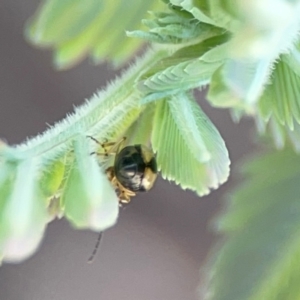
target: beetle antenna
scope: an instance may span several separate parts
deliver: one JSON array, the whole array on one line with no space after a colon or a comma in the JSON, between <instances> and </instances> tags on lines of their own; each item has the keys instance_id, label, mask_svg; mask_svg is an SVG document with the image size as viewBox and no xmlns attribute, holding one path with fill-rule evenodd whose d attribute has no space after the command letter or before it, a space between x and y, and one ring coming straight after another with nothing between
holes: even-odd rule
<instances>
[{"instance_id":1,"label":"beetle antenna","mask_svg":"<svg viewBox=\"0 0 300 300\"><path fill-rule=\"evenodd\" d=\"M104 232L100 231L99 235L98 235L94 249L91 255L88 260L88 263L92 263L93 262L96 255L98 251L102 238L103 233Z\"/></svg>"}]
</instances>

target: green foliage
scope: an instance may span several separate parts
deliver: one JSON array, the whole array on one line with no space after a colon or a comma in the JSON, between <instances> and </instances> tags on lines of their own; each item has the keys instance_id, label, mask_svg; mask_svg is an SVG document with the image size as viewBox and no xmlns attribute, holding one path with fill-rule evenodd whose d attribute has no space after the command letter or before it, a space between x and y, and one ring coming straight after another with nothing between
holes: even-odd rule
<instances>
[{"instance_id":1,"label":"green foliage","mask_svg":"<svg viewBox=\"0 0 300 300\"><path fill-rule=\"evenodd\" d=\"M300 157L288 148L279 152L269 152L259 156L247 162L242 169L247 181L231 195L228 208L224 215L218 219L218 228L226 237L226 242L212 259L212 267L208 299L220 300L261 299L275 300L284 299L299 299L300 291L298 282L300 274L299 262L300 248L299 232L300 228L300 203L299 199L300 191L299 183L300 179Z\"/></svg>"},{"instance_id":2,"label":"green foliage","mask_svg":"<svg viewBox=\"0 0 300 300\"><path fill-rule=\"evenodd\" d=\"M279 61L276 65L275 69L272 75L272 83L267 86L259 104L259 108L262 116L265 120L269 119L272 114L280 124L284 125L286 124L293 131L294 125L294 119L298 124L300 121L300 105L298 102L298 98L300 94L300 78L297 73L293 72L293 67L285 62L285 57L283 60Z\"/></svg>"},{"instance_id":3,"label":"green foliage","mask_svg":"<svg viewBox=\"0 0 300 300\"><path fill-rule=\"evenodd\" d=\"M113 225L116 221L118 214L118 199L116 194L112 189L105 174L101 170L95 157L96 156L89 155L89 149L87 145L86 136L81 136L76 140L74 142L74 161L70 164L70 169L67 175L65 186L62 192L61 199L61 205L67 218L78 228L90 228L97 231L103 230Z\"/></svg>"},{"instance_id":4,"label":"green foliage","mask_svg":"<svg viewBox=\"0 0 300 300\"><path fill-rule=\"evenodd\" d=\"M158 167L166 179L173 180L184 188L192 189L200 195L207 194L211 188L216 188L227 179L229 172L229 160L227 150L223 141L217 130L200 109L191 97L181 93L167 100L162 100L156 104L141 104L140 92L135 89L135 83L142 70L154 64L168 53L164 50L156 51L150 50L145 57L140 59L126 72L105 90L93 96L87 103L76 109L74 113L42 134L14 148L4 145L0 150L0 161L3 178L0 185L3 189L2 194L6 195L4 204L11 208L7 217L1 219L3 223L0 227L0 249L4 249L1 253L4 260L21 260L32 254L41 239L46 223L56 216L65 216L75 228L87 228L98 231L108 228L116 222L118 214L118 199L104 172L106 167L113 162L102 157L90 156L91 152L103 151L97 143L87 138L87 134L100 140L117 140L123 136L128 137L128 142L133 143L138 142L153 145L154 150L158 153ZM27 252L11 255L11 248L7 248L6 236L14 236L14 227L24 229L17 243L24 242L23 237L31 235L32 239L31 247ZM36 206L38 203L41 209L27 213L21 226L12 209L17 209L17 200L27 194ZM32 161L38 161L37 167L25 173L24 163L28 164ZM20 184L21 176L25 176L28 184ZM176 134L175 140L169 139ZM188 164L189 172L185 172ZM164 104L170 107L164 109ZM157 119L162 114L163 118ZM199 180L199 175L204 180ZM174 143L174 147L168 148Z\"/></svg>"},{"instance_id":5,"label":"green foliage","mask_svg":"<svg viewBox=\"0 0 300 300\"><path fill-rule=\"evenodd\" d=\"M87 56L90 55L95 63L99 63L106 59L113 62L114 65L119 66L127 61L142 45L141 41L126 38L125 30L131 30L141 28L140 23L141 18L145 15L148 10L156 10L162 8L162 2L154 0L130 0L126 1L118 0L111 1L93 0L45 0L36 12L32 19L28 24L26 30L26 36L30 42L38 46L54 48L54 63L57 69L65 69L71 67Z\"/></svg>"},{"instance_id":6,"label":"green foliage","mask_svg":"<svg viewBox=\"0 0 300 300\"><path fill-rule=\"evenodd\" d=\"M212 37L191 46L187 46L182 48L166 58L162 59L155 64L141 76L137 83L137 88L141 91L146 94L144 101L148 102L149 100L158 99L165 95L178 93L180 91L198 87L199 88L207 84L215 70L224 63L226 50L226 43L228 36L224 34ZM211 34L215 34L214 30Z\"/></svg>"},{"instance_id":7,"label":"green foliage","mask_svg":"<svg viewBox=\"0 0 300 300\"><path fill-rule=\"evenodd\" d=\"M281 70L282 63L289 64L292 69L299 70L298 51L297 47L299 26L298 17L300 9L300 1L287 2L283 1L278 2L270 12L267 1L257 1L247 2L240 0L234 0L225 2L217 0L205 1L177 0L168 1L170 9L169 13L153 14L154 18L143 22L150 28L147 32L136 31L128 34L161 43L180 44L180 48L168 58L158 62L149 73L143 75L138 86L147 96L146 101L156 100L167 94L174 94L183 89L188 89L210 85L208 99L214 106L236 109L245 114L253 114L263 110L264 118L275 111L279 101L270 102L262 109L263 104L260 104L266 96L276 94L278 98L284 95L288 96L292 93L297 94L293 89L296 85L298 73L290 75L293 83L269 84L269 80L281 80L275 75L286 71ZM285 115L293 115L292 106L285 110ZM277 114L281 122L283 117ZM193 51L193 58L188 54ZM286 120L291 127L291 120ZM268 91L264 92L266 84ZM276 72L272 76L273 68ZM274 65L277 60L278 64Z\"/></svg>"},{"instance_id":8,"label":"green foliage","mask_svg":"<svg viewBox=\"0 0 300 300\"><path fill-rule=\"evenodd\" d=\"M182 188L188 188L196 191L201 196L209 193L210 188L216 188L228 178L229 172L229 160L227 151L224 142L216 129L199 107L191 96L181 93L161 101L157 105L154 120L154 126L152 136L153 149L157 151L157 161L163 177L181 184Z\"/></svg>"},{"instance_id":9,"label":"green foliage","mask_svg":"<svg viewBox=\"0 0 300 300\"><path fill-rule=\"evenodd\" d=\"M300 119L300 107L298 101L300 77L299 69L298 52L297 48L294 47L290 54L285 54L281 56L281 60L276 64L271 77L272 81L266 87L257 108L257 114L255 117L260 132L270 135L272 137L277 148L283 148L287 141L291 142L295 150L298 152L300 151L300 145L299 141L300 133L300 129L299 125Z\"/></svg>"},{"instance_id":10,"label":"green foliage","mask_svg":"<svg viewBox=\"0 0 300 300\"><path fill-rule=\"evenodd\" d=\"M198 39L200 38L203 40L212 36L222 33L223 30L217 27L204 23L200 22L196 19L188 12L173 6L169 6L171 12L156 13L152 13L153 19L146 19L142 20L143 24L148 27L148 31L134 30L136 31L127 32L127 35L131 37L136 37L148 40L154 42L166 44L178 44L191 41L194 39Z\"/></svg>"},{"instance_id":11,"label":"green foliage","mask_svg":"<svg viewBox=\"0 0 300 300\"><path fill-rule=\"evenodd\" d=\"M54 48L54 64L61 69L70 67L89 54L97 63L106 58L117 65L126 62L145 40L155 45L126 72L105 90L94 95L87 103L76 109L74 113L42 134L14 148L0 143L0 256L6 261L19 261L32 254L40 242L46 225L55 216L65 216L74 227L104 230L116 222L118 214L118 199L105 174L105 168L113 162L102 157L90 156L91 152L102 151L98 144L85 137L90 134L99 140L116 140L125 135L128 143L148 144L154 149L162 177L194 191L199 195L205 195L228 179L230 162L225 144L217 130L193 98L191 89L209 86L207 97L210 104L220 108L229 108L236 122L244 115L251 115L257 124L258 132L272 138L277 148L285 148L280 152L269 152L250 161L244 166L245 183L231 196L227 212L219 218L218 228L227 238L211 261L206 298L215 300L300 299L299 239L299 157L290 148L300 152L300 110L299 99L300 89L299 30L300 0L271 2L266 0L245 1L241 0L183 0L121 1L79 0L71 1L47 0L40 7L26 29L26 37L37 46ZM148 18L140 21L149 9Z\"/></svg>"},{"instance_id":12,"label":"green foliage","mask_svg":"<svg viewBox=\"0 0 300 300\"><path fill-rule=\"evenodd\" d=\"M46 221L47 223L46 203L45 199L40 193L38 182L36 178L38 170L39 162L36 157L31 159L25 159L21 161L9 162L1 164L0 199L0 257L2 257L7 261L20 261L32 254L36 249L39 244L44 232Z\"/></svg>"},{"instance_id":13,"label":"green foliage","mask_svg":"<svg viewBox=\"0 0 300 300\"><path fill-rule=\"evenodd\" d=\"M97 144L86 137L86 135L91 135L101 140L108 138L116 139L136 120L145 107L139 105L137 93L133 89L134 80L140 71L140 67L148 64L149 60L155 59L155 55L151 52L134 66L118 80L118 84L113 84L104 91L94 95L90 101L75 110L74 114L70 115L44 133L13 148L2 143L0 149L0 204L1 208L0 219L0 253L4 261L18 261L24 259L33 253L40 242L47 222L53 219L53 213L60 217L64 215L76 228L88 228L99 231L111 226L115 223L118 213L118 204L117 197L104 172L100 165L105 162L89 154L99 150ZM60 203L54 200L60 196Z\"/></svg>"},{"instance_id":14,"label":"green foliage","mask_svg":"<svg viewBox=\"0 0 300 300\"><path fill-rule=\"evenodd\" d=\"M47 198L52 197L59 189L64 178L66 160L67 159L63 158L58 160L54 160L51 164L49 164L45 170L45 172L41 177L40 182L40 186L44 196Z\"/></svg>"}]
</instances>

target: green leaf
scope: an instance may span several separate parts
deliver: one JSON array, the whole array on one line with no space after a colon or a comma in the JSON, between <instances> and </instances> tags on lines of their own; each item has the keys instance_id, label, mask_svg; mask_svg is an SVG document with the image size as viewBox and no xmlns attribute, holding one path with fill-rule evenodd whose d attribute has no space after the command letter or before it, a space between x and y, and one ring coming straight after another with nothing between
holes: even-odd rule
<instances>
[{"instance_id":1,"label":"green leaf","mask_svg":"<svg viewBox=\"0 0 300 300\"><path fill-rule=\"evenodd\" d=\"M269 76L271 72L272 63L272 59L266 59L250 61L244 60L230 59L224 64L223 74L226 85L236 97L247 105L252 105L256 103L262 94L264 87L268 80Z\"/></svg>"},{"instance_id":2,"label":"green leaf","mask_svg":"<svg viewBox=\"0 0 300 300\"><path fill-rule=\"evenodd\" d=\"M135 144L140 144L145 145L150 147L150 139L153 126L153 121L155 109L155 106L151 104L148 104L147 107L140 116L130 127L127 131L125 135L127 137L126 144L130 145Z\"/></svg>"},{"instance_id":3,"label":"green leaf","mask_svg":"<svg viewBox=\"0 0 300 300\"><path fill-rule=\"evenodd\" d=\"M163 58L150 66L148 70L142 74L140 80L144 80L150 78L154 75L158 75L164 72L171 72L173 68L180 66L181 63L185 63L189 64L194 63L196 59L202 60L205 62L210 63L218 61L224 59L224 56L220 57L219 55L224 52L224 48L229 37L226 35L216 35L218 31L214 31L207 35L213 35L213 37L206 38L198 43L193 45L186 46L178 50L171 55ZM213 57L209 56L209 52L213 51ZM221 51L216 54L220 45Z\"/></svg>"},{"instance_id":4,"label":"green leaf","mask_svg":"<svg viewBox=\"0 0 300 300\"><path fill-rule=\"evenodd\" d=\"M199 2L193 1L174 0L170 0L170 3L174 5L182 7L185 10L189 12L197 19L201 22L215 25L215 23L213 19L209 16L209 5L208 1L196 1Z\"/></svg>"},{"instance_id":5,"label":"green leaf","mask_svg":"<svg viewBox=\"0 0 300 300\"><path fill-rule=\"evenodd\" d=\"M45 198L52 197L57 193L61 185L64 178L66 160L65 156L63 159L56 160L54 161L50 164L46 166L45 167L45 171L40 180L40 187L45 197Z\"/></svg>"},{"instance_id":6,"label":"green leaf","mask_svg":"<svg viewBox=\"0 0 300 300\"><path fill-rule=\"evenodd\" d=\"M294 125L294 118L298 123L300 119L299 108L297 97L299 93L298 82L300 77L294 71L291 65L285 62L288 56L286 54L273 68L273 72L271 78L271 83L264 86L269 78L271 61L262 61L254 63L244 63L240 61L229 60L217 70L212 77L208 95L208 99L214 106L223 107L243 107L249 113L253 113L256 109L256 102L260 99L258 105L261 116L267 122L272 114L282 124L286 124L292 129Z\"/></svg>"},{"instance_id":7,"label":"green leaf","mask_svg":"<svg viewBox=\"0 0 300 300\"><path fill-rule=\"evenodd\" d=\"M100 168L99 164L96 160L95 156L90 154L89 148L87 146L87 138L83 136L77 139L74 143L74 149L75 155L74 162L70 171L63 190L61 198L61 204L64 210L65 215L75 227L82 228L90 228L96 231L102 231L115 224L118 216L118 210L119 200L114 190L106 176Z\"/></svg>"},{"instance_id":8,"label":"green leaf","mask_svg":"<svg viewBox=\"0 0 300 300\"><path fill-rule=\"evenodd\" d=\"M298 123L300 123L300 105L299 101L300 89L300 77L293 70L293 68L281 60L277 63L272 76L272 84L268 85L259 103L259 108L262 115L267 121L272 114L275 117L279 123L283 125L287 125L292 131L294 127L294 120Z\"/></svg>"},{"instance_id":9,"label":"green leaf","mask_svg":"<svg viewBox=\"0 0 300 300\"><path fill-rule=\"evenodd\" d=\"M270 137L272 138L277 149L281 149L288 145L292 146L296 152L300 153L300 124L294 123L293 129L290 129L287 125L283 125L273 116L270 117L267 123L261 117L257 116L255 118L258 128L260 134L264 136Z\"/></svg>"},{"instance_id":10,"label":"green leaf","mask_svg":"<svg viewBox=\"0 0 300 300\"><path fill-rule=\"evenodd\" d=\"M241 106L245 106L246 110L255 110L255 105L262 95L266 84L267 84L274 64L280 54L285 53L290 49L295 50L294 43L298 38L299 26L298 18L300 10L300 0L291 2L283 1L276 2L270 12L268 0L250 2L239 0L224 1L216 0L208 1L178 0L174 0L170 2L179 5L203 22L207 22L227 29L232 35L227 48L227 60L211 83L219 88L210 94L211 102L224 108L224 102L230 105L238 100ZM203 14L212 19L209 21L203 19ZM215 78L219 79L217 83L213 82ZM219 78L222 74L223 79Z\"/></svg>"},{"instance_id":11,"label":"green leaf","mask_svg":"<svg viewBox=\"0 0 300 300\"><path fill-rule=\"evenodd\" d=\"M137 83L137 86L139 90L151 97L157 93L160 98L165 95L172 94L185 90L206 85L214 72L224 61L226 57L226 41L229 36L223 35L207 39L195 45L185 47L179 50L169 57L161 60L148 69L140 78Z\"/></svg>"},{"instance_id":12,"label":"green leaf","mask_svg":"<svg viewBox=\"0 0 300 300\"><path fill-rule=\"evenodd\" d=\"M256 103L262 94L271 73L274 62L279 56L282 53L293 47L293 43L297 39L300 26L298 20L300 9L300 1L287 2L285 1L280 1L275 4L272 9L272 14L268 8L269 3L267 0L250 2L246 2L239 0L228 2L230 6L230 10L235 12L242 21L237 28L230 44L230 59L224 67L224 77L228 87L243 101L249 104Z\"/></svg>"},{"instance_id":13,"label":"green leaf","mask_svg":"<svg viewBox=\"0 0 300 300\"><path fill-rule=\"evenodd\" d=\"M237 1L233 0L226 1L220 0L211 0L209 1L210 13L211 17L216 23L219 27L223 27L232 32L235 32L240 25L241 21L241 19L239 15L239 11L237 12L236 13L236 8L238 4Z\"/></svg>"},{"instance_id":14,"label":"green leaf","mask_svg":"<svg viewBox=\"0 0 300 300\"><path fill-rule=\"evenodd\" d=\"M188 188L194 191L201 196L209 193L210 189L217 188L220 184L225 182L229 174L229 165L230 163L227 150L223 140L217 130L205 115L192 97L182 93L168 99L157 102L153 126L152 139L152 144L153 148L157 153L157 160L158 166L164 178L174 181L184 189Z\"/></svg>"},{"instance_id":15,"label":"green leaf","mask_svg":"<svg viewBox=\"0 0 300 300\"><path fill-rule=\"evenodd\" d=\"M296 43L292 45L291 49L290 49L289 53L281 55L281 58L283 61L285 63L295 72L297 76L300 76L300 47L299 38Z\"/></svg>"},{"instance_id":16,"label":"green leaf","mask_svg":"<svg viewBox=\"0 0 300 300\"><path fill-rule=\"evenodd\" d=\"M214 73L211 78L211 83L210 83L208 92L207 96L207 100L214 106L219 107L224 107L222 108L228 107L235 108L241 105L239 97L231 90L227 87L223 74L223 66L220 66Z\"/></svg>"},{"instance_id":17,"label":"green leaf","mask_svg":"<svg viewBox=\"0 0 300 300\"><path fill-rule=\"evenodd\" d=\"M235 20L224 8L224 3L219 0L200 0L202 1L196 0L170 0L170 3L181 7L188 12L192 14L195 18L201 22L209 24L216 26L225 28L228 30L232 30Z\"/></svg>"},{"instance_id":18,"label":"green leaf","mask_svg":"<svg viewBox=\"0 0 300 300\"><path fill-rule=\"evenodd\" d=\"M171 6L168 7L171 9L170 13L152 13L153 19L149 19L143 20L143 24L149 28L145 33L145 31L137 30L131 32L127 32L127 36L141 38L157 43L165 43L174 44L185 43L194 40L198 42L205 39L209 38L215 35L219 35L225 32L221 29L212 25L200 22L194 18L194 16L188 13L184 13L175 9Z\"/></svg>"},{"instance_id":19,"label":"green leaf","mask_svg":"<svg viewBox=\"0 0 300 300\"><path fill-rule=\"evenodd\" d=\"M0 188L1 199L0 204L1 208L0 217L0 253L4 261L13 262L18 262L27 258L35 252L41 241L48 218L46 208L46 201L40 196L37 184L37 173L39 162L35 158L22 161L16 161L13 163L2 164Z\"/></svg>"},{"instance_id":20,"label":"green leaf","mask_svg":"<svg viewBox=\"0 0 300 300\"><path fill-rule=\"evenodd\" d=\"M64 69L69 68L76 64L86 56L90 49L95 43L98 38L98 34L99 28L102 23L102 18L97 18L87 26L85 28L81 33L79 33L74 37L70 39L66 39L59 43L54 54L54 64L57 69ZM52 44L55 45L55 43Z\"/></svg>"},{"instance_id":21,"label":"green leaf","mask_svg":"<svg viewBox=\"0 0 300 300\"><path fill-rule=\"evenodd\" d=\"M162 2L155 0L144 1L142 0L131 0L127 1L119 0L114 2L115 9L111 11L112 1L107 1L109 4L107 8L109 15L103 13L101 32L99 32L99 38L93 50L93 59L97 62L103 60L103 57L107 57L116 64L124 63L124 58L127 59L142 45L141 41L127 38L125 31L142 28L141 20L149 10L156 10L162 8ZM115 28L113 32L111 32L111 28Z\"/></svg>"},{"instance_id":22,"label":"green leaf","mask_svg":"<svg viewBox=\"0 0 300 300\"><path fill-rule=\"evenodd\" d=\"M84 4L81 0L66 0L62 1L58 0L52 0L50 1L45 1L36 14L34 20L28 30L29 37L37 44L46 45L60 43L73 38L82 33L83 30L91 24L94 20L99 19L101 11L104 9L103 1L93 0L85 0Z\"/></svg>"},{"instance_id":23,"label":"green leaf","mask_svg":"<svg viewBox=\"0 0 300 300\"><path fill-rule=\"evenodd\" d=\"M211 259L211 278L208 287L208 299L221 300L259 299L278 300L284 299L291 300L300 298L299 280L300 276L299 260L300 256L300 203L299 199L300 191L300 171L299 167L300 157L288 148L283 151L266 153L255 158L246 163L242 170L247 179L245 183L233 193L230 199L229 206L225 214L219 218L218 225L219 231L223 232L227 238L223 246Z\"/></svg>"},{"instance_id":24,"label":"green leaf","mask_svg":"<svg viewBox=\"0 0 300 300\"><path fill-rule=\"evenodd\" d=\"M91 0L69 0L65 1L55 0L46 0L40 7L29 22L25 31L26 36L33 44L54 49L54 62L56 67L60 69L65 69L70 67L77 63L89 55L93 58L94 62L98 63L106 59L112 61L114 65L118 65L122 64L132 56L142 45L141 41L126 38L125 30L142 29L141 18L145 15L148 10L156 10L162 8L163 4L160 1L154 0L145 1L141 0L131 0L127 1L119 0L113 1Z\"/></svg>"}]
</instances>

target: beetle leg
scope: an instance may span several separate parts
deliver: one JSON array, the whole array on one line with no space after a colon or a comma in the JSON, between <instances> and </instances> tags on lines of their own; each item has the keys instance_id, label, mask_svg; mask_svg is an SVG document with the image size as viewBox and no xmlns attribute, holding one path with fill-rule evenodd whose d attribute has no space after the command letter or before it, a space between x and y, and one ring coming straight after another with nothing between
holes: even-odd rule
<instances>
[{"instance_id":1,"label":"beetle leg","mask_svg":"<svg viewBox=\"0 0 300 300\"><path fill-rule=\"evenodd\" d=\"M119 199L120 203L124 204L128 204L131 200L131 197L135 196L137 194L127 189L122 186L123 187L119 188L120 193L119 194Z\"/></svg>"},{"instance_id":2,"label":"beetle leg","mask_svg":"<svg viewBox=\"0 0 300 300\"><path fill-rule=\"evenodd\" d=\"M123 146L124 141L125 143L126 137L124 137L121 139L120 140L117 144L116 142L117 149L116 147L116 153L119 153L121 146Z\"/></svg>"},{"instance_id":3,"label":"beetle leg","mask_svg":"<svg viewBox=\"0 0 300 300\"><path fill-rule=\"evenodd\" d=\"M109 154L109 150L107 148L114 145L116 143L114 142L107 142L107 140L104 140L106 141L102 143L92 136L86 136L91 139L96 143L102 147L104 151L104 153L96 152L92 152L91 155L95 154L101 156L108 156Z\"/></svg>"},{"instance_id":4,"label":"beetle leg","mask_svg":"<svg viewBox=\"0 0 300 300\"><path fill-rule=\"evenodd\" d=\"M125 140L126 140L126 137L124 137L117 142L108 142L107 138L103 143L102 143L92 136L86 136L91 139L103 148L104 152L105 153L93 152L90 154L96 154L100 156L104 156L113 155L119 152L120 148Z\"/></svg>"}]
</instances>

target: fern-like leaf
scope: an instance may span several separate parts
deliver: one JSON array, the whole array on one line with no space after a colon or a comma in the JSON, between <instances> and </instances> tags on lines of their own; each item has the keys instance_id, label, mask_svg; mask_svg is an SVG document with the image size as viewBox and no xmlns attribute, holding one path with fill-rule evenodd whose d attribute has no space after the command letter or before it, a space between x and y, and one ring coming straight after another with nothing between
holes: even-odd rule
<instances>
[{"instance_id":1,"label":"fern-like leaf","mask_svg":"<svg viewBox=\"0 0 300 300\"><path fill-rule=\"evenodd\" d=\"M300 88L300 78L286 62L282 60L277 63L273 73L272 80L272 84L268 85L265 91L259 104L259 108L262 115L267 121L272 114L276 118L279 123L283 125L287 125L292 131L294 127L294 120L298 123L300 123L300 106L299 102Z\"/></svg>"},{"instance_id":2,"label":"fern-like leaf","mask_svg":"<svg viewBox=\"0 0 300 300\"><path fill-rule=\"evenodd\" d=\"M178 93L183 90L187 90L193 88L199 88L209 83L211 76L215 71L224 61L226 59L227 35L222 35L207 39L195 45L185 47L177 51L171 56L159 61L143 74L137 82L137 88L147 95L143 100L145 102L162 98L164 96Z\"/></svg>"},{"instance_id":3,"label":"fern-like leaf","mask_svg":"<svg viewBox=\"0 0 300 300\"><path fill-rule=\"evenodd\" d=\"M40 161L37 159L27 159L23 160L16 160L13 162L7 162L4 164L0 164L1 168L0 181L0 204L1 208L0 217L0 257L5 261L20 261L30 256L35 250L41 241L45 229L45 225L47 221L46 199L41 196L37 179L39 165Z\"/></svg>"},{"instance_id":4,"label":"fern-like leaf","mask_svg":"<svg viewBox=\"0 0 300 300\"><path fill-rule=\"evenodd\" d=\"M157 102L156 107L152 137L152 144L155 151L157 151L157 161L163 177L167 179L172 180L184 187L195 191L200 195L204 195L209 193L210 189L216 188L228 178L229 172L229 163L228 154L223 140L214 126L205 115L191 96L181 93L164 100Z\"/></svg>"},{"instance_id":5,"label":"fern-like leaf","mask_svg":"<svg viewBox=\"0 0 300 300\"><path fill-rule=\"evenodd\" d=\"M74 143L74 161L67 175L66 183L61 198L61 205L67 219L69 219L72 224L79 228L89 228L96 231L101 231L115 224L118 214L118 198L106 176L100 168L95 156L91 156L87 144L86 136L80 136Z\"/></svg>"},{"instance_id":6,"label":"fern-like leaf","mask_svg":"<svg viewBox=\"0 0 300 300\"><path fill-rule=\"evenodd\" d=\"M158 13L150 13L155 19L145 19L141 22L148 27L147 31L136 30L127 32L127 36L141 38L155 43L168 44L178 44L196 41L200 42L200 41L222 33L224 31L217 27L201 22L193 17L193 15L185 11L179 10L169 5L170 12Z\"/></svg>"}]
</instances>

